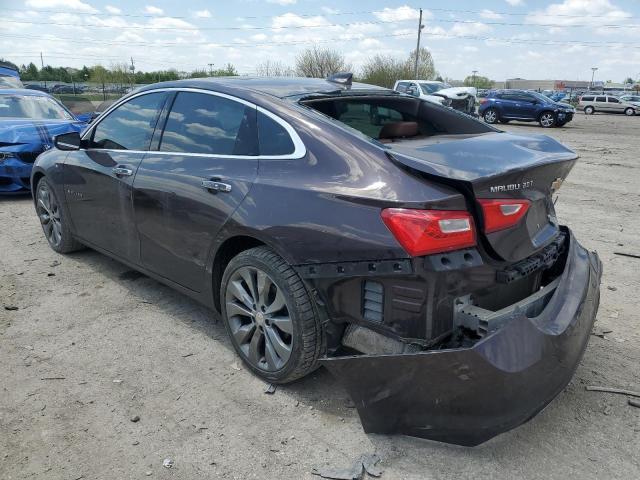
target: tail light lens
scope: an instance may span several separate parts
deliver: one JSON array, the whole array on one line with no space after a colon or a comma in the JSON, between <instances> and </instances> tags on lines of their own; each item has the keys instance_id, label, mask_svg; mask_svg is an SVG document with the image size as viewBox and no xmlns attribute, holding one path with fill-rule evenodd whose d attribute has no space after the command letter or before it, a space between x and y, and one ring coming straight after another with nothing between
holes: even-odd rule
<instances>
[{"instance_id":1,"label":"tail light lens","mask_svg":"<svg viewBox=\"0 0 640 480\"><path fill-rule=\"evenodd\" d=\"M484 219L484 232L490 233L506 229L514 226L522 219L529 209L530 204L529 200L485 199L477 200L482 207Z\"/></svg>"},{"instance_id":2,"label":"tail light lens","mask_svg":"<svg viewBox=\"0 0 640 480\"><path fill-rule=\"evenodd\" d=\"M382 220L405 250L412 256L420 256L460 249L476 245L476 236L474 223L470 214L465 211L449 211L390 208L381 212Z\"/></svg>"}]
</instances>

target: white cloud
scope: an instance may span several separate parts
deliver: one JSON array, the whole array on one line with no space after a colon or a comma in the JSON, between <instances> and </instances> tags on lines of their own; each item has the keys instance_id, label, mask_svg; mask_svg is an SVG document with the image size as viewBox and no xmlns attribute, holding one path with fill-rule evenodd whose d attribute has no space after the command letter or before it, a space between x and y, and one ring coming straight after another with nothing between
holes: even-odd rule
<instances>
[{"instance_id":1,"label":"white cloud","mask_svg":"<svg viewBox=\"0 0 640 480\"><path fill-rule=\"evenodd\" d=\"M260 33L258 34L252 35L250 38L251 40L259 42L266 40L268 38L266 34L262 33Z\"/></svg>"},{"instance_id":2,"label":"white cloud","mask_svg":"<svg viewBox=\"0 0 640 480\"><path fill-rule=\"evenodd\" d=\"M504 16L500 14L488 9L483 9L480 14L480 17L487 19L500 19Z\"/></svg>"},{"instance_id":3,"label":"white cloud","mask_svg":"<svg viewBox=\"0 0 640 480\"><path fill-rule=\"evenodd\" d=\"M487 32L491 30L491 27L483 23L479 22L469 22L467 23L458 23L454 24L450 31L450 35L461 36L465 36L482 34Z\"/></svg>"},{"instance_id":4,"label":"white cloud","mask_svg":"<svg viewBox=\"0 0 640 480\"><path fill-rule=\"evenodd\" d=\"M565 26L577 24L587 24L597 26L606 23L617 22L630 18L631 14L615 6L608 0L565 0L561 3L557 3L549 5L545 9L532 12L525 18L527 22L533 24L556 24L560 26Z\"/></svg>"},{"instance_id":5,"label":"white cloud","mask_svg":"<svg viewBox=\"0 0 640 480\"><path fill-rule=\"evenodd\" d=\"M463 51L470 52L476 52L479 50L478 47L472 46L464 46L463 49Z\"/></svg>"},{"instance_id":6,"label":"white cloud","mask_svg":"<svg viewBox=\"0 0 640 480\"><path fill-rule=\"evenodd\" d=\"M202 10L196 11L195 10L194 15L197 18L210 18L212 15L210 11L206 9Z\"/></svg>"},{"instance_id":7,"label":"white cloud","mask_svg":"<svg viewBox=\"0 0 640 480\"><path fill-rule=\"evenodd\" d=\"M524 4L524 1L522 0L506 0L507 3L512 6L519 6Z\"/></svg>"},{"instance_id":8,"label":"white cloud","mask_svg":"<svg viewBox=\"0 0 640 480\"><path fill-rule=\"evenodd\" d=\"M268 3L276 4L284 6L296 4L297 0L267 0L267 4Z\"/></svg>"},{"instance_id":9,"label":"white cloud","mask_svg":"<svg viewBox=\"0 0 640 480\"><path fill-rule=\"evenodd\" d=\"M322 25L328 25L329 23L326 18L321 16L307 17L302 17L292 13L287 13L276 17L275 16L272 22L272 27L277 29L283 27L298 27Z\"/></svg>"},{"instance_id":10,"label":"white cloud","mask_svg":"<svg viewBox=\"0 0 640 480\"><path fill-rule=\"evenodd\" d=\"M419 17L419 11L411 7L405 5L397 8L389 8L387 7L382 10L373 12L373 15L380 20L391 22L418 19ZM423 11L423 18L427 18L431 14L427 11Z\"/></svg>"},{"instance_id":11,"label":"white cloud","mask_svg":"<svg viewBox=\"0 0 640 480\"><path fill-rule=\"evenodd\" d=\"M122 12L121 9L118 8L110 5L106 5L105 8L105 9L108 13L116 15L121 13Z\"/></svg>"},{"instance_id":12,"label":"white cloud","mask_svg":"<svg viewBox=\"0 0 640 480\"><path fill-rule=\"evenodd\" d=\"M162 15L163 13L163 9L151 5L147 5L144 10L146 14L157 15Z\"/></svg>"},{"instance_id":13,"label":"white cloud","mask_svg":"<svg viewBox=\"0 0 640 480\"><path fill-rule=\"evenodd\" d=\"M325 6L324 6L320 9L326 14L336 14L340 13L340 10Z\"/></svg>"},{"instance_id":14,"label":"white cloud","mask_svg":"<svg viewBox=\"0 0 640 480\"><path fill-rule=\"evenodd\" d=\"M57 9L74 10L79 12L96 13L99 11L90 5L79 0L28 0L25 2L25 6L37 9Z\"/></svg>"}]
</instances>

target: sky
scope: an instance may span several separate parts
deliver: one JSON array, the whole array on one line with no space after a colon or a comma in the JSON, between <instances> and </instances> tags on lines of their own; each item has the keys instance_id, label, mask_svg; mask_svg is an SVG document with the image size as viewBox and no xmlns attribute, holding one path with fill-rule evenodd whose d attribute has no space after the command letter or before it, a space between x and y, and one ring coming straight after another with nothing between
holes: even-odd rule
<instances>
[{"instance_id":1,"label":"sky","mask_svg":"<svg viewBox=\"0 0 640 480\"><path fill-rule=\"evenodd\" d=\"M313 44L342 52L356 73L367 59L377 54L386 54L404 59L415 48L418 24L418 9L423 8L423 32L421 44L432 52L437 71L445 78L462 79L473 71L498 81L510 78L573 80L591 80L592 67L597 67L596 80L621 82L628 77L640 78L640 0L558 0L554 1L510 0L459 1L431 0L422 3L384 0L351 1L321 0L235 0L229 1L173 0L0 0L0 56L19 64L36 63L39 67L41 51L46 64L56 66L109 65L133 60L137 70L175 69L188 71L206 68L212 62L215 69L231 62L241 74L255 74L256 66L267 59L294 66L296 55Z\"/></svg>"}]
</instances>

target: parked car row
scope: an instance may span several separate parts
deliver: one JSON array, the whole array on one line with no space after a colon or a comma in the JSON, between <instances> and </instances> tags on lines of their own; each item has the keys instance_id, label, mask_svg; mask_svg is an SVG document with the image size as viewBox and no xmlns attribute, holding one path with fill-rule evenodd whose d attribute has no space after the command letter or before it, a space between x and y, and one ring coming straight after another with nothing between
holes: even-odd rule
<instances>
[{"instance_id":1,"label":"parked car row","mask_svg":"<svg viewBox=\"0 0 640 480\"><path fill-rule=\"evenodd\" d=\"M632 116L640 113L640 96L634 96L630 95L619 97L606 94L595 95L591 94L581 96L578 105L586 114L590 115L597 112L612 113L623 113L628 116Z\"/></svg>"}]
</instances>

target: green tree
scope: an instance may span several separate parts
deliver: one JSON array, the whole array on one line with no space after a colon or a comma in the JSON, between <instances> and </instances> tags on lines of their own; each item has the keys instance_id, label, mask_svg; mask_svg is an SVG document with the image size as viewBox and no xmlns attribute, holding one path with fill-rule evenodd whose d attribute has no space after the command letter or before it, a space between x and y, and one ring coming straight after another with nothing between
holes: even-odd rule
<instances>
[{"instance_id":1,"label":"green tree","mask_svg":"<svg viewBox=\"0 0 640 480\"><path fill-rule=\"evenodd\" d=\"M323 49L315 46L304 51L297 56L296 61L296 73L301 76L315 78L326 78L331 75L340 72L350 71L352 67L346 62L343 54L337 51L329 49Z\"/></svg>"},{"instance_id":2,"label":"green tree","mask_svg":"<svg viewBox=\"0 0 640 480\"><path fill-rule=\"evenodd\" d=\"M478 88L483 89L488 89L493 87L494 81L484 76L471 75L464 78L464 85Z\"/></svg>"},{"instance_id":3,"label":"green tree","mask_svg":"<svg viewBox=\"0 0 640 480\"><path fill-rule=\"evenodd\" d=\"M37 66L32 62L25 66L23 65L20 69L20 75L22 80L28 81L39 80L39 72Z\"/></svg>"},{"instance_id":4,"label":"green tree","mask_svg":"<svg viewBox=\"0 0 640 480\"><path fill-rule=\"evenodd\" d=\"M432 56L429 50L425 48L420 48L418 58L418 66L416 79L425 80L432 80L436 78L437 74ZM416 55L416 50L414 49L410 54L406 62L407 71L412 72L406 79L414 79L414 75Z\"/></svg>"},{"instance_id":5,"label":"green tree","mask_svg":"<svg viewBox=\"0 0 640 480\"><path fill-rule=\"evenodd\" d=\"M388 88L392 88L397 80L408 79L413 76L413 72L409 67L407 61L402 61L390 55L376 55L368 59L362 68L362 75L360 79L362 82Z\"/></svg>"}]
</instances>

